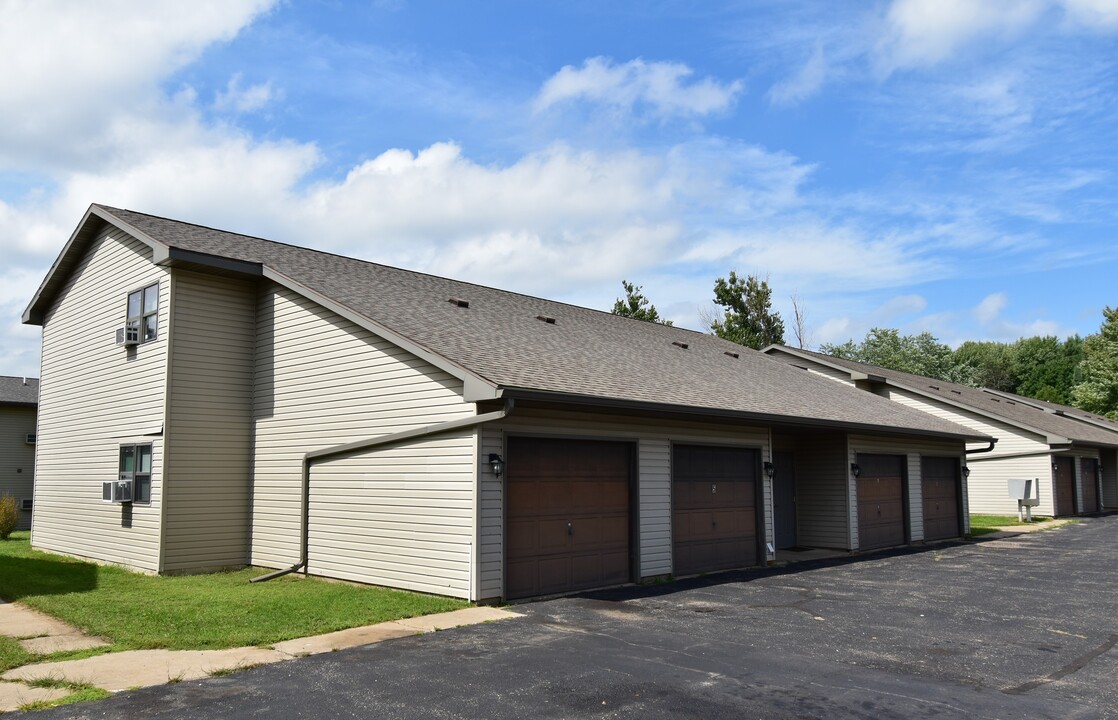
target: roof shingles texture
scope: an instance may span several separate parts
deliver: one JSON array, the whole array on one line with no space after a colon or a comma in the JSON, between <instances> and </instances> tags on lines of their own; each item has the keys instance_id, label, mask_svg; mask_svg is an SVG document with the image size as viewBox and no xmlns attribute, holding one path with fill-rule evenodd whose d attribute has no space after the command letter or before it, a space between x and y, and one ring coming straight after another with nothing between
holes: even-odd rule
<instances>
[{"instance_id":1,"label":"roof shingles texture","mask_svg":"<svg viewBox=\"0 0 1118 720\"><path fill-rule=\"evenodd\" d=\"M959 404L1001 417L1013 423L1023 425L1079 443L1118 445L1118 425L1100 416L1094 416L1080 409L1063 406L1005 393L995 393L981 389L817 353L790 349L794 353L802 353L850 370L883 377L893 384L909 387L921 393ZM1102 423L1115 425L1113 430L1049 412L1037 406L1047 406L1054 410L1060 410L1074 417L1092 418Z\"/></svg>"},{"instance_id":2,"label":"roof shingles texture","mask_svg":"<svg viewBox=\"0 0 1118 720\"><path fill-rule=\"evenodd\" d=\"M0 376L0 404L37 405L39 382L37 378L32 378L5 376Z\"/></svg>"},{"instance_id":3,"label":"roof shingles texture","mask_svg":"<svg viewBox=\"0 0 1118 720\"><path fill-rule=\"evenodd\" d=\"M814 420L890 430L974 437L975 432L773 361L760 353L706 334L629 319L603 312L134 212L98 206L104 211L168 247L260 264L400 335L499 387L767 416L790 421ZM469 301L468 309L449 302L450 297ZM537 319L539 314L556 319L553 325ZM673 344L674 340L688 345L687 350Z\"/></svg>"}]
</instances>

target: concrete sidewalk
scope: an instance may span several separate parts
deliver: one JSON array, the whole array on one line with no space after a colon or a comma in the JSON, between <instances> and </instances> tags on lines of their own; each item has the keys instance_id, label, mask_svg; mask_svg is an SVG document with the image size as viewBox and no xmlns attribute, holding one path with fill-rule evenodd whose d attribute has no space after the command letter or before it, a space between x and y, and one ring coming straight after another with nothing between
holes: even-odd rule
<instances>
[{"instance_id":1,"label":"concrete sidewalk","mask_svg":"<svg viewBox=\"0 0 1118 720\"><path fill-rule=\"evenodd\" d=\"M218 673L374 643L400 637L515 617L519 614L492 607L475 607L449 612L393 621L281 642L271 647L254 647L198 651L138 650L104 654L82 659L32 664L13 669L0 676L0 712L10 711L35 700L55 700L70 694L70 690L31 687L27 683L45 679L87 684L112 692L173 682L198 679ZM15 603L0 604L0 634L26 639L20 643L38 642L36 647L74 649L108 644L104 640L88 637L62 622ZM33 650L29 652L54 652L58 650Z\"/></svg>"}]
</instances>

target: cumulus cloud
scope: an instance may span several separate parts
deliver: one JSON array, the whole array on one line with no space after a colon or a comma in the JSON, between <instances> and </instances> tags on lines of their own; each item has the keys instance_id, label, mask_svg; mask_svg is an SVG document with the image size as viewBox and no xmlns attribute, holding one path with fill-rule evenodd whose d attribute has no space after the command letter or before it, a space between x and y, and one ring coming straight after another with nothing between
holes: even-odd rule
<instances>
[{"instance_id":1,"label":"cumulus cloud","mask_svg":"<svg viewBox=\"0 0 1118 720\"><path fill-rule=\"evenodd\" d=\"M225 90L217 94L214 101L214 109L218 111L225 111L237 113L247 113L256 111L264 107L276 97L276 93L269 82L243 87L241 86L242 76L239 72L230 79Z\"/></svg>"},{"instance_id":2,"label":"cumulus cloud","mask_svg":"<svg viewBox=\"0 0 1118 720\"><path fill-rule=\"evenodd\" d=\"M729 107L744 87L740 81L721 83L711 78L688 83L693 70L685 64L668 62L649 62L639 59L619 64L606 57L595 57L586 60L581 67L567 65L544 83L534 103L535 111L541 112L559 104L582 101L630 112L637 108L647 108L652 115L660 117L683 116L703 116L722 111Z\"/></svg>"},{"instance_id":3,"label":"cumulus cloud","mask_svg":"<svg viewBox=\"0 0 1118 720\"><path fill-rule=\"evenodd\" d=\"M973 310L973 314L980 324L985 325L989 325L998 319L1007 304L1008 299L1005 293L1000 292L987 295Z\"/></svg>"},{"instance_id":4,"label":"cumulus cloud","mask_svg":"<svg viewBox=\"0 0 1118 720\"><path fill-rule=\"evenodd\" d=\"M115 0L93 3L75 3L58 0L28 2L9 0L0 5L0 67L5 67L3 89L0 95L0 165L42 172L44 166L67 167L78 163L89 167L112 155L115 145L111 138L114 122L123 111L151 114L161 102L157 86L166 76L194 60L208 44L230 39L254 17L268 9L274 0L203 0L187 3L152 3L145 0Z\"/></svg>"}]
</instances>

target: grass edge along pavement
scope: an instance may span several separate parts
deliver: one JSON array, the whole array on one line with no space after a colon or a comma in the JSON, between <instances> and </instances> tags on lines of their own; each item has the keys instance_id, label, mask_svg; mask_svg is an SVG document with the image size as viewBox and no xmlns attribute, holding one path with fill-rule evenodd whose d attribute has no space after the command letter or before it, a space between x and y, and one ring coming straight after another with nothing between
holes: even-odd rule
<instances>
[{"instance_id":1,"label":"grass edge along pavement","mask_svg":"<svg viewBox=\"0 0 1118 720\"><path fill-rule=\"evenodd\" d=\"M1048 517L1036 517L1030 522L1021 522L1016 515L972 514L969 516L971 530L969 536L974 537L1004 531L1012 531L1016 529L1049 529L1065 524L1076 522L1074 518L1057 519Z\"/></svg>"},{"instance_id":2,"label":"grass edge along pavement","mask_svg":"<svg viewBox=\"0 0 1118 720\"><path fill-rule=\"evenodd\" d=\"M28 532L15 532L9 540L0 541L0 597L9 602L17 602L67 622L88 634L105 638L111 643L106 649L39 655L25 651L14 639L0 636L0 669L5 670L32 663L136 649L205 650L274 645L279 642L351 628L470 607L467 601L401 590L316 579L292 575L253 585L248 580L269 571L256 568L200 575L156 576L30 549Z\"/></svg>"}]
</instances>

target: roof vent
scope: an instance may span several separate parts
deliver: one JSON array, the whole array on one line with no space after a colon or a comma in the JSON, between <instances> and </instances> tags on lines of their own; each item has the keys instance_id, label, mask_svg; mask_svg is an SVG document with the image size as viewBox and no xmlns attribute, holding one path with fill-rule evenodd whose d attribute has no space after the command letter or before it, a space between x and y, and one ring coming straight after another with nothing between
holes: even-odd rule
<instances>
[{"instance_id":1,"label":"roof vent","mask_svg":"<svg viewBox=\"0 0 1118 720\"><path fill-rule=\"evenodd\" d=\"M557 320L553 317L543 315L539 315L535 317L538 320L548 324L555 324Z\"/></svg>"},{"instance_id":2,"label":"roof vent","mask_svg":"<svg viewBox=\"0 0 1118 720\"><path fill-rule=\"evenodd\" d=\"M940 390L940 387L936 385L933 385L929 384L928 387L935 390Z\"/></svg>"},{"instance_id":3,"label":"roof vent","mask_svg":"<svg viewBox=\"0 0 1118 720\"><path fill-rule=\"evenodd\" d=\"M952 389L951 392L953 393L961 396L961 391Z\"/></svg>"},{"instance_id":4,"label":"roof vent","mask_svg":"<svg viewBox=\"0 0 1118 720\"><path fill-rule=\"evenodd\" d=\"M679 347L683 349L688 349L689 345L686 343L678 341L673 341L672 344Z\"/></svg>"},{"instance_id":5,"label":"roof vent","mask_svg":"<svg viewBox=\"0 0 1118 720\"><path fill-rule=\"evenodd\" d=\"M458 307L463 308L469 308L469 301L463 299L452 297L448 301L452 304Z\"/></svg>"},{"instance_id":6,"label":"roof vent","mask_svg":"<svg viewBox=\"0 0 1118 720\"><path fill-rule=\"evenodd\" d=\"M740 357L739 353L730 351L724 351L724 354L728 356L736 359Z\"/></svg>"}]
</instances>

